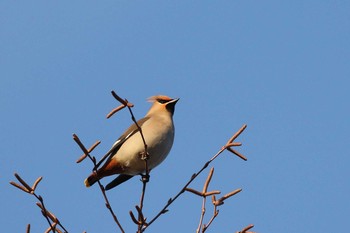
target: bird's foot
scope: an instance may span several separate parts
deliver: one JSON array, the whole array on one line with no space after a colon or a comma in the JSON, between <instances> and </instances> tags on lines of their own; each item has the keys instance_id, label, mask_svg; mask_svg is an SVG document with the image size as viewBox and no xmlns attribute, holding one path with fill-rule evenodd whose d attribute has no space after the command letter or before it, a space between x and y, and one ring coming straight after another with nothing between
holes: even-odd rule
<instances>
[{"instance_id":1,"label":"bird's foot","mask_svg":"<svg viewBox=\"0 0 350 233\"><path fill-rule=\"evenodd\" d=\"M141 160L148 160L149 159L149 155L147 151L147 153L144 151L140 153L140 156Z\"/></svg>"},{"instance_id":2,"label":"bird's foot","mask_svg":"<svg viewBox=\"0 0 350 233\"><path fill-rule=\"evenodd\" d=\"M149 182L150 176L149 174L141 174L141 180L144 184L145 183Z\"/></svg>"}]
</instances>

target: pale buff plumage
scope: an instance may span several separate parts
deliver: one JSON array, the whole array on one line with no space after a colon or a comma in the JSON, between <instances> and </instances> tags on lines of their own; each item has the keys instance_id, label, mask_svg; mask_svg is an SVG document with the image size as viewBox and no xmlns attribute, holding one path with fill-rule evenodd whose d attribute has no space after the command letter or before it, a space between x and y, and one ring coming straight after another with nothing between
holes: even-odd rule
<instances>
[{"instance_id":1,"label":"pale buff plumage","mask_svg":"<svg viewBox=\"0 0 350 233\"><path fill-rule=\"evenodd\" d=\"M106 186L106 189L110 189L129 179L134 176L145 172L145 164L143 160L141 160L141 155L144 151L144 144L135 124L132 124L125 132L113 145L111 149L107 154L108 158L104 165L96 171L98 173L92 173L85 181L85 185L89 187L101 178L115 174L120 174L116 179ZM148 98L153 104L145 117L139 120L138 124L141 128L148 148L147 149L149 154L148 165L149 169L152 169L159 165L167 156L173 144L174 138L174 131L173 116L175 105L178 100L165 96L159 95Z\"/></svg>"}]
</instances>

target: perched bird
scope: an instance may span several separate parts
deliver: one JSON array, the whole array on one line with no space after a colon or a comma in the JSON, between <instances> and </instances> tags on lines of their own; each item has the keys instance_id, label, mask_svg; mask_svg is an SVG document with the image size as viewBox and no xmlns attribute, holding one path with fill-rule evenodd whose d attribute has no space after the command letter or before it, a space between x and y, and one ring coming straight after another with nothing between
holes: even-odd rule
<instances>
[{"instance_id":1,"label":"perched bird","mask_svg":"<svg viewBox=\"0 0 350 233\"><path fill-rule=\"evenodd\" d=\"M128 180L134 176L145 172L145 163L141 158L141 157L145 150L142 138L136 125L132 124L119 138L105 156L107 159L103 166L89 176L84 182L86 187L89 187L102 178L110 175L119 174L119 176L112 181L106 186L106 191ZM166 158L172 147L174 139L174 131L173 116L175 108L175 105L179 99L173 99L169 97L161 95L157 95L149 98L148 100L153 103L153 104L147 114L137 122L141 129L147 146L148 157L147 164L150 171L157 166ZM102 162L104 161L102 159L98 165Z\"/></svg>"}]
</instances>

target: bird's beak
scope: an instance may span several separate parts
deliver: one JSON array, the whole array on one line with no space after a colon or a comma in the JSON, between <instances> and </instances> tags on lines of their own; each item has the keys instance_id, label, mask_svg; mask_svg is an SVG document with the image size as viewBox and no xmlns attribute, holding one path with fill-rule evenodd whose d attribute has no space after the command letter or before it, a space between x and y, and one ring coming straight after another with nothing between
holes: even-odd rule
<instances>
[{"instance_id":1,"label":"bird's beak","mask_svg":"<svg viewBox=\"0 0 350 233\"><path fill-rule=\"evenodd\" d=\"M174 104L181 98L178 98L174 99L168 102L170 103L174 103Z\"/></svg>"}]
</instances>

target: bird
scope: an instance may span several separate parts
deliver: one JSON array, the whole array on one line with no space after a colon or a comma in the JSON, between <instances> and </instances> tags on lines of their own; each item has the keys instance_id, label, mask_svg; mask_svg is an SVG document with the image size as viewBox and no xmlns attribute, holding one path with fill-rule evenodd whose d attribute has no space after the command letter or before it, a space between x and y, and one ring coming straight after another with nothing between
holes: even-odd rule
<instances>
[{"instance_id":1,"label":"bird","mask_svg":"<svg viewBox=\"0 0 350 233\"><path fill-rule=\"evenodd\" d=\"M89 187L104 177L119 174L119 176L106 185L105 189L107 190L111 189L128 180L136 175L140 175L146 172L145 163L141 158L145 151L144 142L137 126L140 127L146 143L148 156L147 162L148 170L150 171L163 162L171 150L174 141L175 127L174 129L173 117L176 103L178 102L179 98L173 98L163 95L158 95L148 98L148 102L154 102L145 117L137 121L137 124L133 124L119 137L96 167L99 167L105 158L108 160L99 168L93 171L91 175L84 180L85 186Z\"/></svg>"}]
</instances>

